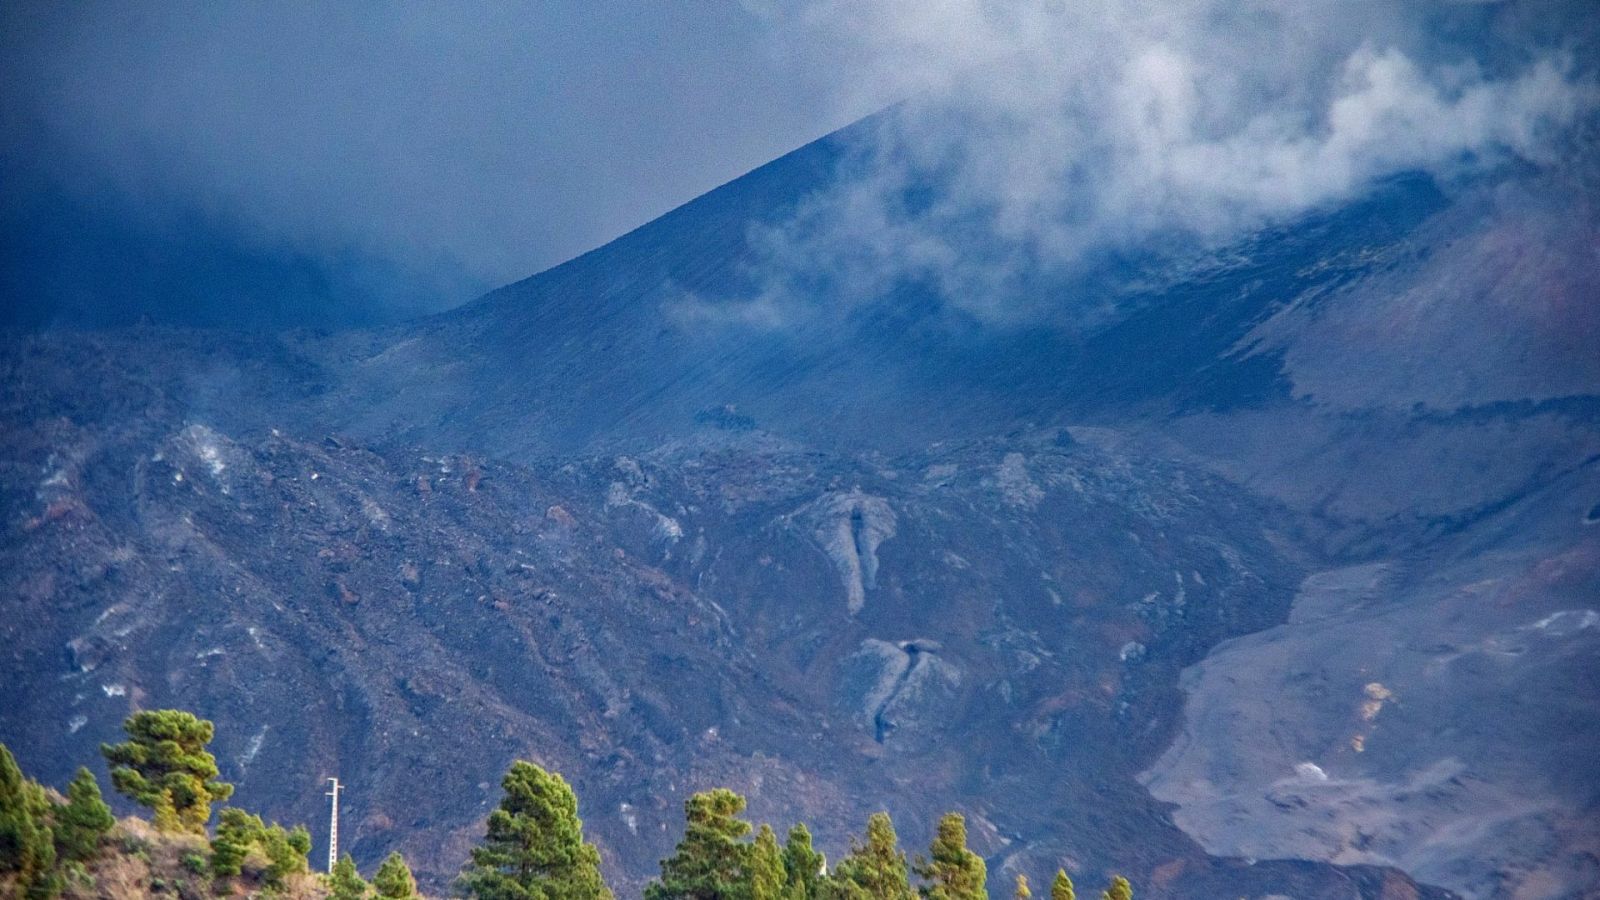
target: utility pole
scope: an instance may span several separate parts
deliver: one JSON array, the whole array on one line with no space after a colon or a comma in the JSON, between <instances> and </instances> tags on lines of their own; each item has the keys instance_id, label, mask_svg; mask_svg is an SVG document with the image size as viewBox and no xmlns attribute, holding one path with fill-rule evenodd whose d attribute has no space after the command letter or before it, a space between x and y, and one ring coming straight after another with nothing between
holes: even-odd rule
<instances>
[{"instance_id":1,"label":"utility pole","mask_svg":"<svg viewBox=\"0 0 1600 900\"><path fill-rule=\"evenodd\" d=\"M328 873L332 873L338 859L338 835L339 797L341 786L337 778L328 778L332 786L330 791L326 795L332 797L329 839L328 864Z\"/></svg>"}]
</instances>

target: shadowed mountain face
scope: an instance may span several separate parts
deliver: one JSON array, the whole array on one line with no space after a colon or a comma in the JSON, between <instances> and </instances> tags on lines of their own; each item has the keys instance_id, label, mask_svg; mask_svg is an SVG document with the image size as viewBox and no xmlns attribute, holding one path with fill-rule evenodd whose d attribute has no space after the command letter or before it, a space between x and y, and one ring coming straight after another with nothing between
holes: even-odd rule
<instances>
[{"instance_id":1,"label":"shadowed mountain face","mask_svg":"<svg viewBox=\"0 0 1600 900\"><path fill-rule=\"evenodd\" d=\"M747 314L772 262L766 236L854 165L849 133L801 149L601 249L444 316L377 332L266 335L153 329L12 336L3 347L0 581L6 606L0 734L29 769L60 783L136 706L184 705L218 721L223 768L244 803L282 819L322 821L321 776L347 781L346 832L363 861L399 846L437 884L461 863L510 759L530 756L571 776L612 877L637 888L676 839L684 796L717 783L746 792L758 820L811 822L834 856L871 811L887 807L915 845L945 808L963 809L996 878L1068 866L1085 885L1123 871L1149 896L1576 896L1600 890L1600 777L1588 763L1600 734L1600 261L1594 193L1580 176L1524 172L1443 188L1421 177L1390 180L1359 200L1217 249L1164 248L1026 282L1037 317L984 325L918 283L860 296L821 280L807 307L754 320Z\"/></svg>"}]
</instances>

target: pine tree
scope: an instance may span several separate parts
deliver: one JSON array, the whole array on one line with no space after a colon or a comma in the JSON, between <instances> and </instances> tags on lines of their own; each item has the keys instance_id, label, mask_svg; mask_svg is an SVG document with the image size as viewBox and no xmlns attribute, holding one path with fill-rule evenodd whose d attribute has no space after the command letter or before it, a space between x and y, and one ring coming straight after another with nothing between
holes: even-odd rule
<instances>
[{"instance_id":1,"label":"pine tree","mask_svg":"<svg viewBox=\"0 0 1600 900\"><path fill-rule=\"evenodd\" d=\"M750 848L748 869L750 882L749 893L751 900L781 900L787 882L782 850L770 825L762 824L759 829L755 841Z\"/></svg>"},{"instance_id":2,"label":"pine tree","mask_svg":"<svg viewBox=\"0 0 1600 900\"><path fill-rule=\"evenodd\" d=\"M26 900L49 900L59 894L63 883L56 867L57 858L53 834L48 822L51 805L43 789L36 783L24 777L9 749L0 743L0 873L16 873L16 883Z\"/></svg>"},{"instance_id":3,"label":"pine tree","mask_svg":"<svg viewBox=\"0 0 1600 900\"><path fill-rule=\"evenodd\" d=\"M499 807L489 815L484 845L473 850L471 863L460 879L460 887L467 896L492 900L609 900L612 896L599 871L599 853L593 845L584 841L574 791L559 774L549 773L534 764L521 760L514 762L501 783L505 792Z\"/></svg>"},{"instance_id":4,"label":"pine tree","mask_svg":"<svg viewBox=\"0 0 1600 900\"><path fill-rule=\"evenodd\" d=\"M371 887L361 876L351 856L347 853L340 857L327 879L330 889L329 900L368 900L371 894Z\"/></svg>"},{"instance_id":5,"label":"pine tree","mask_svg":"<svg viewBox=\"0 0 1600 900\"><path fill-rule=\"evenodd\" d=\"M28 783L8 748L0 742L0 872L29 871L34 864L33 857L41 824L34 819L32 806L28 801Z\"/></svg>"},{"instance_id":6,"label":"pine tree","mask_svg":"<svg viewBox=\"0 0 1600 900\"><path fill-rule=\"evenodd\" d=\"M1132 890L1130 882L1121 875L1115 875L1111 884L1102 894L1102 900L1132 900Z\"/></svg>"},{"instance_id":7,"label":"pine tree","mask_svg":"<svg viewBox=\"0 0 1600 900\"><path fill-rule=\"evenodd\" d=\"M263 874L270 885L281 886L288 875L307 872L309 868L307 858L311 845L310 833L302 825L289 830L276 823L269 826L259 817L230 806L222 810L216 832L211 842L212 853L210 867L214 876L221 878L239 875L243 862L253 850L259 850L269 863Z\"/></svg>"},{"instance_id":8,"label":"pine tree","mask_svg":"<svg viewBox=\"0 0 1600 900\"><path fill-rule=\"evenodd\" d=\"M673 856L661 861L661 877L647 886L643 897L648 900L748 900L747 859L750 849L742 839L750 832L750 824L736 817L745 809L745 799L724 787L692 795L686 803L686 831Z\"/></svg>"},{"instance_id":9,"label":"pine tree","mask_svg":"<svg viewBox=\"0 0 1600 900\"><path fill-rule=\"evenodd\" d=\"M897 837L888 813L879 811L869 818L865 842L853 842L851 851L840 861L831 878L827 879L827 892L844 900L909 900L914 896L909 884L906 855L898 848Z\"/></svg>"},{"instance_id":10,"label":"pine tree","mask_svg":"<svg viewBox=\"0 0 1600 900\"><path fill-rule=\"evenodd\" d=\"M265 880L274 885L282 885L287 875L307 872L309 868L307 856L311 846L310 834L304 826L296 826L290 831L275 823L262 831L259 843L269 862Z\"/></svg>"},{"instance_id":11,"label":"pine tree","mask_svg":"<svg viewBox=\"0 0 1600 900\"><path fill-rule=\"evenodd\" d=\"M783 852L786 881L784 896L785 900L816 900L820 895L823 876L822 872L826 861L824 855L813 848L811 835L805 824L795 824L789 831Z\"/></svg>"},{"instance_id":12,"label":"pine tree","mask_svg":"<svg viewBox=\"0 0 1600 900\"><path fill-rule=\"evenodd\" d=\"M403 856L397 851L391 853L383 862L375 874L372 883L377 897L383 900L413 900L418 896L414 878Z\"/></svg>"},{"instance_id":13,"label":"pine tree","mask_svg":"<svg viewBox=\"0 0 1600 900\"><path fill-rule=\"evenodd\" d=\"M1026 875L1020 873L1016 875L1013 896L1014 900L1031 900L1032 893Z\"/></svg>"},{"instance_id":14,"label":"pine tree","mask_svg":"<svg viewBox=\"0 0 1600 900\"><path fill-rule=\"evenodd\" d=\"M1058 869L1051 886L1051 900L1075 900L1075 892L1073 882L1067 874L1064 869Z\"/></svg>"},{"instance_id":15,"label":"pine tree","mask_svg":"<svg viewBox=\"0 0 1600 900\"><path fill-rule=\"evenodd\" d=\"M88 769L80 767L68 787L68 802L54 811L54 834L58 855L63 859L79 862L87 861L96 855L101 839L115 825L115 820L100 791L97 781Z\"/></svg>"},{"instance_id":16,"label":"pine tree","mask_svg":"<svg viewBox=\"0 0 1600 900\"><path fill-rule=\"evenodd\" d=\"M232 877L240 874L242 863L252 848L256 846L266 828L259 817L254 816L241 809L230 807L221 811L217 828L211 842L211 855L210 866L213 876L220 878Z\"/></svg>"},{"instance_id":17,"label":"pine tree","mask_svg":"<svg viewBox=\"0 0 1600 900\"><path fill-rule=\"evenodd\" d=\"M178 709L137 712L123 723L130 740L116 745L102 745L102 753L112 767L112 783L117 791L154 810L157 828L203 834L214 803L230 797L234 786L216 780L218 772L214 757L205 749L214 736L214 724Z\"/></svg>"},{"instance_id":18,"label":"pine tree","mask_svg":"<svg viewBox=\"0 0 1600 900\"><path fill-rule=\"evenodd\" d=\"M921 890L922 896L931 900L987 900L986 883L986 866L982 858L967 848L964 817L952 811L941 818L927 860L919 859L916 872L927 883Z\"/></svg>"},{"instance_id":19,"label":"pine tree","mask_svg":"<svg viewBox=\"0 0 1600 900\"><path fill-rule=\"evenodd\" d=\"M177 813L171 794L166 792L161 792L155 798L153 808L153 824L158 831L168 833L183 831L184 827Z\"/></svg>"}]
</instances>

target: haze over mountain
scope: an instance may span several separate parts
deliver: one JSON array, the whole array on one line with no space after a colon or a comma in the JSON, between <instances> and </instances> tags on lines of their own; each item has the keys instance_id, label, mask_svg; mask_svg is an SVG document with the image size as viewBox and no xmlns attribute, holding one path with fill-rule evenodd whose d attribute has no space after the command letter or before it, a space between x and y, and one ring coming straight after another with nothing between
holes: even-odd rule
<instances>
[{"instance_id":1,"label":"haze over mountain","mask_svg":"<svg viewBox=\"0 0 1600 900\"><path fill-rule=\"evenodd\" d=\"M323 775L346 780L347 832L364 862L399 846L436 885L464 858L509 759L530 756L572 778L611 877L635 888L671 845L687 792L720 783L749 794L755 819L855 824L886 807L916 845L950 804L965 812L992 872L1128 873L1146 896L1585 896L1600 890L1600 605L1600 247L1592 45L1571 6L1448 7L1344 29L1303 11L1225 17L1201 3L1164 22L1071 13L986 15L950 2L922 30L864 29L892 48L939 52L904 103L785 155L585 255L439 316L329 333L148 327L8 334L3 345L0 580L7 606L0 735L30 770L59 783L136 707L185 706L216 720L224 770L250 805L283 820L321 822ZM1482 48L1471 63L1417 42L1439 20L1465 29L1446 44ZM1261 48L1289 39L1326 74L1313 84ZM1050 67L1057 35L1080 36L1083 60ZM836 856L848 834L823 830L818 843ZM822 5L825 22L870 15Z\"/></svg>"}]
</instances>

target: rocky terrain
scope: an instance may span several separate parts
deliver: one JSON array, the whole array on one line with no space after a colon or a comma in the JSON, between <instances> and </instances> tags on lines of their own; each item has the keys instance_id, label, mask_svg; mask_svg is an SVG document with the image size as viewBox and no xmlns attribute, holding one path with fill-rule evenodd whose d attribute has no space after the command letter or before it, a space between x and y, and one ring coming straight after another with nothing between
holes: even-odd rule
<instances>
[{"instance_id":1,"label":"rocky terrain","mask_svg":"<svg viewBox=\"0 0 1600 900\"><path fill-rule=\"evenodd\" d=\"M8 336L0 350L1 737L40 778L60 783L135 707L184 706L218 721L220 756L244 803L282 821L323 822L322 777L346 781L346 838L364 863L397 846L436 887L454 874L511 758L530 756L572 778L610 875L630 892L674 842L686 793L719 783L749 794L754 819L810 822L835 856L871 811L887 807L916 846L945 808L964 810L994 876L1068 866L1087 884L1120 870L1152 897L1584 896L1600 888L1600 774L1587 764L1600 733L1600 409L1600 221L1578 176L1518 172L1451 186L1412 176L1220 251L1166 252L1035 287L1095 316L1003 330L963 326L913 288L779 331L753 331L701 315L747 292L754 236L846 166L845 135L781 159L597 251L444 316L378 332L249 334L170 328Z\"/></svg>"}]
</instances>

